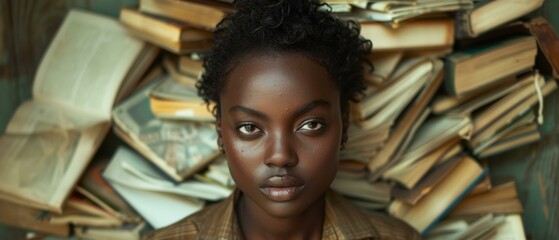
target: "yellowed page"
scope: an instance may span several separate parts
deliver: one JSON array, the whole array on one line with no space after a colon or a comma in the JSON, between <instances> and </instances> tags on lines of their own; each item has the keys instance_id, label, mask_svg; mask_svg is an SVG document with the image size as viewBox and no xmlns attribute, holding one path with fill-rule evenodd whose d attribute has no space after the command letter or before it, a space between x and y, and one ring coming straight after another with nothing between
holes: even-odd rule
<instances>
[{"instance_id":1,"label":"yellowed page","mask_svg":"<svg viewBox=\"0 0 559 240\"><path fill-rule=\"evenodd\" d=\"M7 133L0 137L0 198L36 208L57 212L61 212L63 201L68 195L87 165L91 157L100 144L109 127L107 122L80 129L68 129L54 128L36 133Z\"/></svg>"},{"instance_id":2,"label":"yellowed page","mask_svg":"<svg viewBox=\"0 0 559 240\"><path fill-rule=\"evenodd\" d=\"M53 40L41 62L35 80L33 91L34 99L51 99L65 105L98 115L109 120L114 99L121 83L125 76L144 46L144 42L128 35L125 28L114 19L72 9Z\"/></svg>"},{"instance_id":3,"label":"yellowed page","mask_svg":"<svg viewBox=\"0 0 559 240\"><path fill-rule=\"evenodd\" d=\"M66 106L46 101L41 101L31 100L21 104L12 117L6 129L6 133L12 133L27 134L63 129L69 130L74 129L86 128L86 127L108 121L90 113L82 112L77 109L73 109Z\"/></svg>"}]
</instances>

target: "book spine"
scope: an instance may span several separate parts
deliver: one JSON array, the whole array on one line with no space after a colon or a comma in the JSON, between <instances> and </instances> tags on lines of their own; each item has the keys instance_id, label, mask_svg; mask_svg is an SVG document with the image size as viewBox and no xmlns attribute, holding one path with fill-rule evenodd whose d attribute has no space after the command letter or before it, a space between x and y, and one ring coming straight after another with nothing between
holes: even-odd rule
<instances>
[{"instance_id":1,"label":"book spine","mask_svg":"<svg viewBox=\"0 0 559 240\"><path fill-rule=\"evenodd\" d=\"M446 58L444 64L444 78L443 82L444 88L448 94L452 96L456 96L457 90L456 92L455 83L455 77L456 62L449 58Z\"/></svg>"},{"instance_id":2,"label":"book spine","mask_svg":"<svg viewBox=\"0 0 559 240\"><path fill-rule=\"evenodd\" d=\"M472 10L464 10L456 12L455 17L455 27L456 29L455 36L457 39L461 39L474 37L473 34L471 26L471 16Z\"/></svg>"}]
</instances>

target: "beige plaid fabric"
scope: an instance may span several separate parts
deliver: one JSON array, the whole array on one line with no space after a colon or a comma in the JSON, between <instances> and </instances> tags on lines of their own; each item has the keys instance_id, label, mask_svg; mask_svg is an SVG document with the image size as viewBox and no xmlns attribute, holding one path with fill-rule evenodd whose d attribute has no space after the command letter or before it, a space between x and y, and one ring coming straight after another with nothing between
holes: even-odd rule
<instances>
[{"instance_id":1,"label":"beige plaid fabric","mask_svg":"<svg viewBox=\"0 0 559 240\"><path fill-rule=\"evenodd\" d=\"M367 213L363 212L354 206L342 197L330 190L326 196L326 201L325 218L322 235L322 239L416 239L420 239L418 234L407 225L393 218L377 213ZM225 239L240 240L242 237L234 210L235 203L241 194L237 189L230 197L222 202L209 206L199 212L176 223L170 226L151 233L145 238L154 240L173 239Z\"/></svg>"}]
</instances>

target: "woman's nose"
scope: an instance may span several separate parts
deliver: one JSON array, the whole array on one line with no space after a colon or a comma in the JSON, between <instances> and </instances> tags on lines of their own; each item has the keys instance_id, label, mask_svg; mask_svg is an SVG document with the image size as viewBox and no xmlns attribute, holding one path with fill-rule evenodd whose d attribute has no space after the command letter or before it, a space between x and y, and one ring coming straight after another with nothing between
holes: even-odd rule
<instances>
[{"instance_id":1,"label":"woman's nose","mask_svg":"<svg viewBox=\"0 0 559 240\"><path fill-rule=\"evenodd\" d=\"M279 167L283 168L296 166L298 162L298 158L295 147L295 139L293 139L292 134L286 131L278 131L269 137L268 141L266 145L267 150L267 154L265 160L264 160L266 165L272 167Z\"/></svg>"}]
</instances>

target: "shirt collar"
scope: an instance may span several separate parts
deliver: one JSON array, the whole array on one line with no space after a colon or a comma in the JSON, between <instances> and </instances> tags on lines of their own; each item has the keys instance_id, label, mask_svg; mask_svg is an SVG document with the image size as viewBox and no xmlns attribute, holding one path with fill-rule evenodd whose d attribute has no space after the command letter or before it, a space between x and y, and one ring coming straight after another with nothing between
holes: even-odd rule
<instances>
[{"instance_id":1,"label":"shirt collar","mask_svg":"<svg viewBox=\"0 0 559 240\"><path fill-rule=\"evenodd\" d=\"M345 199L332 190L329 190L326 195L325 218L322 235L324 239L380 239L380 236L374 225L370 220L370 217Z\"/></svg>"},{"instance_id":2,"label":"shirt collar","mask_svg":"<svg viewBox=\"0 0 559 240\"><path fill-rule=\"evenodd\" d=\"M323 239L380 239L379 234L367 215L330 189L326 194L325 217L322 233ZM235 206L241 194L237 188L228 199L227 198L223 204L218 204L207 214L195 220L198 230L198 239L228 239L241 240L242 237L238 221L235 214Z\"/></svg>"}]
</instances>

